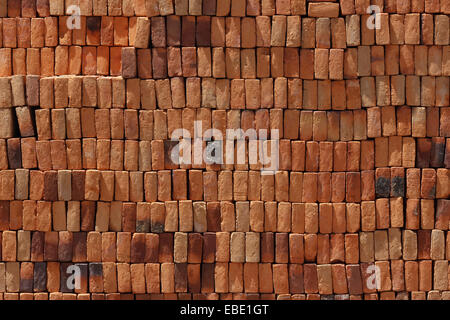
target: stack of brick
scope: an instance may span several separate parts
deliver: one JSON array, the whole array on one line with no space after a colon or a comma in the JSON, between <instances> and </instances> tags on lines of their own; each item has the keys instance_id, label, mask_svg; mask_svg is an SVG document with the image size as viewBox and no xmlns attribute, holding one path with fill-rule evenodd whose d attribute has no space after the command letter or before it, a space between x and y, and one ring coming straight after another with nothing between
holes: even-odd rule
<instances>
[{"instance_id":1,"label":"stack of brick","mask_svg":"<svg viewBox=\"0 0 450 320\"><path fill-rule=\"evenodd\" d=\"M450 116L449 99L450 71L449 1L441 0L85 0L0 0L0 300L80 299L339 299L450 299L450 180ZM194 121L201 121L204 129L279 129L279 169L273 176L260 173L261 165L251 163L248 151L243 164L174 164L170 159L172 132L181 127L193 133ZM80 10L80 28L69 29L67 8L74 5ZM73 264L81 269L80 287L70 288L67 282ZM367 11L370 5L377 5L381 13L375 17ZM372 18L380 23L379 28L370 28Z\"/></svg>"}]
</instances>

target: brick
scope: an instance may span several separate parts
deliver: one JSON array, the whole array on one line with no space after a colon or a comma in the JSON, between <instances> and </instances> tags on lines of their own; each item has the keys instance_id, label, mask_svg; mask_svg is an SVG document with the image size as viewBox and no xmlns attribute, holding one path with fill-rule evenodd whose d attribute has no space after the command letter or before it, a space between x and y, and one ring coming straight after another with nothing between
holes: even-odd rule
<instances>
[{"instance_id":1,"label":"brick","mask_svg":"<svg viewBox=\"0 0 450 320\"><path fill-rule=\"evenodd\" d=\"M433 288L436 289L446 290L448 287L448 261L442 260L435 262L434 275L434 279Z\"/></svg>"},{"instance_id":2,"label":"brick","mask_svg":"<svg viewBox=\"0 0 450 320\"><path fill-rule=\"evenodd\" d=\"M337 17L339 14L339 4L326 2L327 3L309 3L308 6L308 12L309 16L314 17Z\"/></svg>"},{"instance_id":3,"label":"brick","mask_svg":"<svg viewBox=\"0 0 450 320\"><path fill-rule=\"evenodd\" d=\"M403 233L403 248L404 246L403 253L403 259L406 260L414 260L417 256L417 236L415 232L410 230L405 230Z\"/></svg>"}]
</instances>

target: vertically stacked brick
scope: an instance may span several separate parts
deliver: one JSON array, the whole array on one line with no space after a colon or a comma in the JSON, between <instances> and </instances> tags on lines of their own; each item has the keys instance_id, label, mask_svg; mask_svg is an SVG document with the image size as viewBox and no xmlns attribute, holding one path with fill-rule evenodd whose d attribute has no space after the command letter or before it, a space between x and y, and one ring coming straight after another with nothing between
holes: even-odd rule
<instances>
[{"instance_id":1,"label":"vertically stacked brick","mask_svg":"<svg viewBox=\"0 0 450 320\"><path fill-rule=\"evenodd\" d=\"M448 258L450 140L449 81L450 71L449 6L446 1L369 1L365 0L317 1L193 0L189 1L119 0L80 1L44 0L0 1L0 299L308 299L449 299ZM67 287L68 270L75 265L80 268L80 290ZM80 7L80 27L70 28L70 4ZM276 163L260 161L273 147L278 158L275 172L261 171ZM242 129L244 140L227 136L227 129ZM369 5L380 7L380 15L370 15ZM192 147L180 150L179 137Z\"/></svg>"}]
</instances>

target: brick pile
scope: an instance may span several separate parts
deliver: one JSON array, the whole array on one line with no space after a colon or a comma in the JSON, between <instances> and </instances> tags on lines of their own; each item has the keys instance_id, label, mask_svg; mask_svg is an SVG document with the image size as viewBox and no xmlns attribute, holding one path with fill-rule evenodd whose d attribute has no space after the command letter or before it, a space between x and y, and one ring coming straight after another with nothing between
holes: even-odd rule
<instances>
[{"instance_id":1,"label":"brick pile","mask_svg":"<svg viewBox=\"0 0 450 320\"><path fill-rule=\"evenodd\" d=\"M450 55L449 28L450 0L343 0L337 1L265 0L0 0L0 299L420 299L450 299L450 250L449 219L450 117L449 98ZM265 175L246 157L246 164L210 164L176 165L169 160L171 133L178 128L193 130L194 120L200 120L204 128L278 129L280 163L276 175ZM81 288L67 288L68 270L74 263L81 268ZM69 29L67 7L80 6L80 29ZM380 7L380 29L370 29L370 4ZM373 270L378 277L377 287L371 286Z\"/></svg>"}]
</instances>

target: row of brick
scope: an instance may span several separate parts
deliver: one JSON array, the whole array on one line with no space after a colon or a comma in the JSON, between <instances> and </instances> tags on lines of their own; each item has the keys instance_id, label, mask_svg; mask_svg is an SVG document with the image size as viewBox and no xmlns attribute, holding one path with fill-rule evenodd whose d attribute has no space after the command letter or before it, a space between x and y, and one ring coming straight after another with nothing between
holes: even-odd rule
<instances>
[{"instance_id":1,"label":"row of brick","mask_svg":"<svg viewBox=\"0 0 450 320\"><path fill-rule=\"evenodd\" d=\"M293 15L306 15L306 0L298 0L293 2L285 1L250 0L246 1L233 0L229 1L190 1L186 0L173 3L169 0L158 1L152 0L104 0L96 1L88 0L80 2L80 9L83 15L104 15L145 16L166 15L174 13L178 15L197 15L201 14L223 16L227 15L238 16L248 15L252 16L261 14L268 15L278 14ZM22 0L22 9L19 3L10 0L7 7L6 2L2 7L2 15L17 16L22 12L22 16L32 17L38 14L42 16L64 14L64 0L58 0L49 6L49 0ZM427 0L402 1L398 0L382 1L378 0L371 3L380 6L385 12L396 13L420 12L435 13L450 13L450 7L445 1ZM330 2L323 3L308 3L308 11L309 15L320 13L339 13L339 6L342 15L355 14L365 14L370 4L370 0L340 0L338 5L336 0L330 0ZM66 1L66 9L70 4L74 1Z\"/></svg>"},{"instance_id":2,"label":"row of brick","mask_svg":"<svg viewBox=\"0 0 450 320\"><path fill-rule=\"evenodd\" d=\"M281 294L237 293L204 293L177 293L155 294L142 294L110 293L106 294L102 293L70 293L54 292L28 293L24 292L20 293L0 293L0 300L254 300L352 300L450 300L450 291L445 291L431 290L427 292L422 291L400 292L387 291L378 293L370 293L362 295L339 294L333 295L307 294Z\"/></svg>"},{"instance_id":3,"label":"row of brick","mask_svg":"<svg viewBox=\"0 0 450 320\"><path fill-rule=\"evenodd\" d=\"M267 201L238 201L234 203L226 201L194 202L190 200L158 202L130 202L56 201L52 202L27 200L23 201L2 201L0 208L0 230L17 230L22 228L29 231L59 231L63 230L74 231L96 231L157 232L193 232L234 231L316 233L339 233L363 231L371 231L392 227L416 230L420 228L425 230L436 229L448 230L450 201L442 199L436 201L425 199L381 198L374 201L365 201L359 203L294 203Z\"/></svg>"},{"instance_id":4,"label":"row of brick","mask_svg":"<svg viewBox=\"0 0 450 320\"><path fill-rule=\"evenodd\" d=\"M409 169L405 172L403 168L394 167L354 172L297 172L277 171L275 175L265 175L258 171L234 171L223 170L218 173L214 171L188 170L178 169L173 171L167 170L141 172L143 171L63 170L42 171L23 169L0 171L0 180L2 184L0 191L0 200L25 200L25 199L54 201L58 200L123 201L168 201L172 200L241 201L249 200L307 202L359 202L388 197L405 197L411 199L444 199L449 197L449 169Z\"/></svg>"},{"instance_id":5,"label":"row of brick","mask_svg":"<svg viewBox=\"0 0 450 320\"><path fill-rule=\"evenodd\" d=\"M120 139L145 141L170 139L178 129L186 129L185 138L202 138L199 134L206 135L209 129L214 129L215 140L233 140L226 132L240 127L246 133L255 131L256 137L262 137L264 131L269 139L273 134L272 130L278 130L278 138L307 141L347 141L354 140L363 141L368 138L405 137L422 138L429 137L437 139L436 143L445 143L439 140L450 136L448 122L450 117L449 108L402 107L383 106L351 111L322 111L282 109L242 110L180 109L156 110L105 109L83 108L33 109L26 107L0 110L3 116L3 131L2 138L10 138L15 134L16 116L19 133L22 138L35 137L40 141L88 138L107 139Z\"/></svg>"},{"instance_id":6,"label":"row of brick","mask_svg":"<svg viewBox=\"0 0 450 320\"><path fill-rule=\"evenodd\" d=\"M307 4L306 0L287 1L281 0L229 0L225 1L207 0L185 0L181 1L163 0L62 0L4 0L0 6L0 17L13 17L60 16L64 15L69 7L74 4L79 6L81 16L165 16L173 14L182 16L187 15L196 16L200 15L231 16L245 16L272 15L276 14L283 15L333 16L357 14L362 15L367 14L367 9L371 4L376 5L384 12L405 14L410 12L421 13L450 13L450 6L446 1L432 0L385 0L378 0L374 1L366 0L339 0L330 0L326 3L322 0L312 0Z\"/></svg>"},{"instance_id":7,"label":"row of brick","mask_svg":"<svg viewBox=\"0 0 450 320\"><path fill-rule=\"evenodd\" d=\"M66 170L96 169L120 171L124 170L146 172L150 171L174 169L205 169L209 171L228 170L269 170L275 166L277 170L321 172L370 170L388 167L449 168L449 141L439 137L415 140L409 137L392 136L360 141L341 142L321 141L297 141L281 140L276 144L273 139L263 143L226 140L228 141L203 142L203 149L198 148L199 144L195 142L189 144L191 150L185 149L186 145L182 145L184 155L173 154L175 147L179 147L178 142L158 140L148 141L96 139L93 138L43 141L37 141L33 138L13 138L0 141L0 170L15 169ZM216 152L223 152L223 156L212 159L198 159L198 154L205 151L207 147L214 147ZM265 147L265 153L271 146L271 140L273 148L279 147L270 157L261 153L257 150ZM186 163L186 152L189 156L190 163Z\"/></svg>"},{"instance_id":8,"label":"row of brick","mask_svg":"<svg viewBox=\"0 0 450 320\"><path fill-rule=\"evenodd\" d=\"M220 78L225 77L236 79L241 77L249 79L271 77L275 78L282 77L325 80L330 79L334 80L347 79L373 75L398 75L400 70L404 74L422 73L438 76L448 74L448 46L416 47L403 45L400 59L400 46L388 46L386 50L380 45L371 52L370 45L356 48L342 49L304 49L277 47L252 49L225 48L205 48L185 47L179 48L173 47L146 49L136 49L132 47L122 47L122 74L124 78L135 78L138 74L145 78L166 78L171 71L171 76L195 76ZM95 73L95 59L93 59L90 70ZM392 78L397 79L406 77L402 75Z\"/></svg>"},{"instance_id":9,"label":"row of brick","mask_svg":"<svg viewBox=\"0 0 450 320\"><path fill-rule=\"evenodd\" d=\"M133 293L137 294L154 293L239 293L256 293L297 294L301 293L326 295L335 294L357 294L383 292L404 292L436 290L443 293L448 290L448 261L436 261L424 260L419 262L396 260L392 261L379 261L375 263L319 265L311 264L295 264L215 263L202 264L164 263L131 264L125 263L101 263L77 264L81 270L80 289L68 289L66 282L70 274L66 274L68 268L74 264L53 262L43 263L23 263L11 262L0 265L0 283L4 292L56 292ZM378 289L372 288L370 269L379 267Z\"/></svg>"},{"instance_id":10,"label":"row of brick","mask_svg":"<svg viewBox=\"0 0 450 320\"><path fill-rule=\"evenodd\" d=\"M79 3L82 15L139 16L145 16L168 15L174 13L178 15L193 15L242 16L246 14L252 16L261 14L266 15L280 14L289 15L306 15L306 0L300 0L292 2L286 1L251 0L245 1L234 0L230 1L212 1L186 0L173 3L169 0L160 1L154 0L101 0L97 1L85 0ZM1 15L13 17L21 15L27 17L55 15L64 15L65 9L76 1L66 1L66 7L63 0L58 0L50 5L48 0L24 0L15 2L10 0L7 6L6 1L2 4ZM415 0L411 1L393 0L383 1L377 0L371 3L378 5L384 12L395 13L423 12L432 13L450 13L450 7L445 1L427 0ZM368 0L340 0L339 4L330 2L337 2L337 0L321 4L308 4L309 11L313 10L310 15L318 11L327 11L333 13L340 9L342 15L355 14L364 15L371 2ZM313 1L320 2L320 0L314 0Z\"/></svg>"},{"instance_id":11,"label":"row of brick","mask_svg":"<svg viewBox=\"0 0 450 320\"><path fill-rule=\"evenodd\" d=\"M226 132L240 127L247 134L253 132L258 138L265 134L269 138L275 135L274 130L278 130L278 139L310 141L325 141L329 142L357 140L367 144L370 138L389 139L416 138L420 141L426 141L420 138L432 138L434 143L444 143L445 137L450 137L450 108L404 107L383 106L358 110L322 111L284 109L236 110L217 110L194 108L159 110L147 110L78 108L38 109L23 107L12 109L0 109L3 116L3 126L1 138L10 138L18 134L21 138L36 137L38 141L90 138L120 140L124 139L146 141L171 139L180 129L186 130L184 138L207 139L212 133L216 140L233 140L232 136ZM17 123L19 131L15 131ZM208 129L216 129L209 133Z\"/></svg>"},{"instance_id":12,"label":"row of brick","mask_svg":"<svg viewBox=\"0 0 450 320\"><path fill-rule=\"evenodd\" d=\"M14 106L39 106L44 109L72 107L76 108L85 107L143 109L165 109L198 108L203 107L213 109L254 109L266 108L324 110L351 110L381 106L385 107L394 106L399 107L403 105L428 107L435 106L442 107L449 106L449 77L391 76L363 77L358 80L304 80L296 78L228 79L189 77L177 77L161 80L144 80L87 76L81 77L41 78L34 76L17 76L0 78L0 110ZM204 109L198 112L209 113ZM446 108L441 112L447 112ZM194 112L191 110L182 112Z\"/></svg>"},{"instance_id":13,"label":"row of brick","mask_svg":"<svg viewBox=\"0 0 450 320\"><path fill-rule=\"evenodd\" d=\"M332 48L344 48L348 46L371 45L395 45L404 44L449 45L449 19L447 15L414 14L400 15L391 15L384 13L379 15L380 29L368 29L367 22L370 16L351 15L345 18L300 18L300 16L266 16L238 18L233 16L227 18L203 16L175 16L146 18L104 17L80 17L80 29L68 29L69 16L38 18L0 18L0 26L3 30L0 34L0 42L5 48L54 47L58 45L68 46L72 45L91 46L131 46L139 48L174 46L223 47L247 48L262 47L275 47Z\"/></svg>"},{"instance_id":14,"label":"row of brick","mask_svg":"<svg viewBox=\"0 0 450 320\"><path fill-rule=\"evenodd\" d=\"M420 168L449 168L448 141L445 145L443 138L419 139L417 145L412 138L392 137L372 140L345 142L313 142L280 140L279 145L280 153L275 153L274 157L285 154L278 160L259 155L256 160L251 156L243 155L243 145L247 151L250 144L250 152L257 152L253 142L245 145L240 142L231 145L231 150L238 154L232 158L226 154L219 163L193 160L191 164L173 162L171 145L160 140L141 142L130 140L106 140L84 139L41 141L35 142L34 138L8 139L6 144L0 139L0 164L2 170L18 168L48 170L72 170L91 169L120 171L124 170L146 172L173 169L205 169L209 171L230 170L269 170L270 165L278 166L279 170L319 172L325 173L332 171L338 172L380 169L386 167L391 167L395 170L404 171L393 168L402 166L408 168L416 166ZM445 170L438 170L437 174L445 176ZM232 159L239 161L234 165ZM263 164L266 159L271 163ZM225 145L224 152L228 152ZM227 141L224 145L231 143Z\"/></svg>"},{"instance_id":15,"label":"row of brick","mask_svg":"<svg viewBox=\"0 0 450 320\"><path fill-rule=\"evenodd\" d=\"M14 49L4 48L0 49L0 59L2 63L0 74L5 77L13 75L41 75L46 77L57 75L110 75L117 76L121 74L128 78L137 76L142 79L176 77L227 78L236 79L242 78L247 79L275 77L299 78L309 80L332 80L353 79L360 77L391 75L395 80L411 76L448 76L450 72L449 64L450 46L394 46L364 46L346 49L308 49L286 48L281 47L250 49L196 47L140 49L111 47L101 47L59 46L55 49L49 48Z\"/></svg>"},{"instance_id":16,"label":"row of brick","mask_svg":"<svg viewBox=\"0 0 450 320\"><path fill-rule=\"evenodd\" d=\"M35 141L35 138L12 138L0 141L0 169L31 169L38 168L42 170L79 170L83 169L145 171L171 169L206 169L216 171L221 170L258 170L275 165L277 160L261 154L257 155L258 150L255 141L249 142L225 140L218 140L213 143L203 143L203 148L215 146L217 152L221 151L225 154L216 160L203 159L199 161L197 156L199 151L195 142L190 145L193 151L184 150L184 156L189 152L191 164L175 160L183 160L182 156L171 155L176 142L157 140L149 141L94 139L93 138L43 141ZM442 137L427 138L415 140L409 137L392 136L360 141L339 142L325 141L291 141L284 139L278 142L279 153L275 152L275 156L283 155L278 161L278 169L294 171L310 171L314 172L371 170L383 167L400 167L437 168L442 167L449 168L449 143ZM270 148L270 143L259 144L259 148ZM250 155L242 153L249 150ZM263 163L267 159L270 163Z\"/></svg>"},{"instance_id":17,"label":"row of brick","mask_svg":"<svg viewBox=\"0 0 450 320\"><path fill-rule=\"evenodd\" d=\"M113 170L122 174L122 170L130 170L135 184L144 175L149 176L157 173L148 173L152 170L203 168L209 169L203 174L217 181L217 170L257 170L269 167L260 162L254 163L247 157L241 157L244 161L240 164L230 164L224 156L224 165L201 162L190 165L176 164L167 155L171 153L171 148L160 139L149 142L125 141L125 153L123 140L103 140L83 139L83 153L80 140L58 140L34 142L34 138L25 138L20 141L16 139L9 139L7 149L3 143L1 149L1 163L4 170L10 167L14 169L21 168L30 169L38 167L42 170L77 170L86 169ZM404 168L395 168L404 164L408 176L416 171L420 178L420 169L411 169L415 164L420 168L448 166L448 154L445 150L444 140L439 138L431 140L418 140L417 151L414 141L398 139L379 138L378 140L365 142L310 142L281 140L279 144L281 153L286 155L278 162L281 176L285 170L296 171L307 171L308 177L321 180L323 185L328 178L331 170L336 177L343 171L356 171L363 170L362 180L368 182L374 179L374 167L377 171L376 176L404 176ZM437 177L445 182L448 169L424 169L423 175ZM16 174L18 180L28 179L28 170L19 170ZM176 170L174 175L186 178L186 170ZM3 177L14 177L14 171L2 171ZM253 179L260 174L255 171L249 176ZM97 170L87 170L93 175L99 175ZM31 175L43 174L32 169ZM298 177L302 172L293 172ZM170 178L170 170L165 171ZM356 173L348 172L348 177ZM374 157L374 151L380 155ZM264 178L268 184L270 178ZM240 153L240 147L235 151ZM110 176L115 176L111 170ZM116 174L117 180L120 174ZM383 168L388 166L393 168Z\"/></svg>"},{"instance_id":18,"label":"row of brick","mask_svg":"<svg viewBox=\"0 0 450 320\"><path fill-rule=\"evenodd\" d=\"M265 1L254 0L246 2L241 0L225 1L217 1L185 0L181 1L163 0L83 0L81 3L75 0L68 1L60 0L29 0L15 1L11 0L2 2L0 9L0 16L18 17L19 16L27 17L44 16L61 16L65 15L69 6L74 4L79 5L81 15L86 16L164 16L173 14L180 15L210 15L225 16L229 15L236 16L246 16L246 10L248 15L260 15L261 13L266 15L281 14L306 14L306 0L301 0L297 1L291 5L290 2L282 1ZM321 11L325 10L326 13L331 10L333 15L339 12L339 4L313 4L313 11ZM446 12L448 8L444 5L441 10L440 5L427 5L426 12L435 13L435 10ZM423 6L416 6L416 10L425 11L425 6L423 2ZM364 4L360 3L358 11L363 10Z\"/></svg>"},{"instance_id":19,"label":"row of brick","mask_svg":"<svg viewBox=\"0 0 450 320\"><path fill-rule=\"evenodd\" d=\"M182 232L168 233L97 232L77 232L63 231L57 232L5 231L1 232L2 261L48 261L71 262L130 262L134 263L151 262L200 263L224 262L271 263L295 263L316 262L317 264L342 263L350 264L362 262L367 263L375 261L402 259L406 261L430 259L435 260L448 260L450 252L450 237L446 231L436 229L432 230L402 230L394 228L369 232L338 234L316 234L319 230L318 226L308 234L263 232L265 233L249 232L186 233ZM310 228L315 226L305 225Z\"/></svg>"},{"instance_id":20,"label":"row of brick","mask_svg":"<svg viewBox=\"0 0 450 320\"><path fill-rule=\"evenodd\" d=\"M142 79L164 79L168 77L186 77L248 79L274 77L300 78L307 80L333 80L352 79L363 77L388 75L398 79L410 76L450 76L450 46L432 46L391 45L387 46L360 46L356 48L340 49L326 49L322 48L310 49L287 48L281 47L246 49L214 47L176 47L145 49L136 49L132 47L57 46L56 48L22 48L16 49L0 48L0 75L4 77L15 75L40 75L44 77L64 75L106 75L117 76L122 75L127 78L138 77Z\"/></svg>"},{"instance_id":21,"label":"row of brick","mask_svg":"<svg viewBox=\"0 0 450 320\"><path fill-rule=\"evenodd\" d=\"M15 230L62 231L67 230L73 232L98 230L104 232L108 231L147 232L197 232L201 231L246 232L283 232L306 233L339 234L358 231L371 231L393 227L401 227L414 230L448 229L450 202L443 199L436 202L428 199L418 199L382 198L375 201L364 201L360 204L330 203L297 203L252 201L248 202L240 201L235 204L230 202L208 202L205 210L205 203L188 201L172 201L148 203L99 202L85 201L60 201L50 202L27 200L1 203L1 230Z\"/></svg>"}]
</instances>

